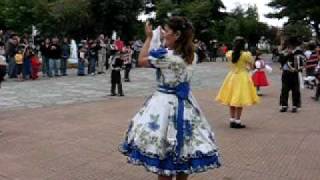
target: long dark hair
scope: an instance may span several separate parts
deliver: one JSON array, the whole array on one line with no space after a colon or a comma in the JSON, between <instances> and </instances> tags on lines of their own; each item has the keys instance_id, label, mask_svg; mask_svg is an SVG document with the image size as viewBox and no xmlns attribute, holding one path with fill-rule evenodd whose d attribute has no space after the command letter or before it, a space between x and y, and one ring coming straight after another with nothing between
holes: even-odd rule
<instances>
[{"instance_id":1,"label":"long dark hair","mask_svg":"<svg viewBox=\"0 0 320 180\"><path fill-rule=\"evenodd\" d=\"M234 44L232 56L232 62L233 64L237 63L240 58L241 54L241 50L242 52L245 48L245 42L244 38L240 37L236 37L234 41Z\"/></svg>"},{"instance_id":2,"label":"long dark hair","mask_svg":"<svg viewBox=\"0 0 320 180\"><path fill-rule=\"evenodd\" d=\"M194 46L193 41L194 33L194 29L192 25L185 17L177 16L173 16L167 21L166 25L176 33L180 31L180 35L178 39L176 40L174 49L176 54L181 54L182 56L188 64L192 64L194 57Z\"/></svg>"}]
</instances>

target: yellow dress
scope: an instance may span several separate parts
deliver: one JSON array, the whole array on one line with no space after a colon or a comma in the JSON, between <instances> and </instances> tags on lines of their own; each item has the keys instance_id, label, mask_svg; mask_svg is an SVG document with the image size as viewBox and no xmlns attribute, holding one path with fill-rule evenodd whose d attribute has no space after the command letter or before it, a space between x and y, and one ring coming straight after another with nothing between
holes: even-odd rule
<instances>
[{"instance_id":1,"label":"yellow dress","mask_svg":"<svg viewBox=\"0 0 320 180\"><path fill-rule=\"evenodd\" d=\"M234 64L232 62L232 51L230 51L225 55L230 63L231 69L224 81L222 85L216 98L216 100L225 105L238 107L249 106L255 104L259 102L259 98L257 95L256 88L255 88L250 75L247 68L249 63L253 63L253 59L250 52L243 51L238 62Z\"/></svg>"}]
</instances>

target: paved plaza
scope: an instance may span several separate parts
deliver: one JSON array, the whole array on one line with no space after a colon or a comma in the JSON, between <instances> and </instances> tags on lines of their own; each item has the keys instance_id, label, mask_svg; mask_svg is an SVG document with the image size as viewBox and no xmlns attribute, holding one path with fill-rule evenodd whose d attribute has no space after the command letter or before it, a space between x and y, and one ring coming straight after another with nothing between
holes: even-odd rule
<instances>
[{"instance_id":1,"label":"paved plaza","mask_svg":"<svg viewBox=\"0 0 320 180\"><path fill-rule=\"evenodd\" d=\"M155 73L153 69L139 68L132 71L132 82L123 84L126 97L110 97L110 80L109 73L95 76L77 77L72 69L69 76L51 79L44 78L37 81L18 82L11 80L4 82L0 94L0 180L148 180L157 179L154 174L146 172L143 168L130 165L126 163L126 158L118 152L118 145L123 139L131 117L138 111L147 96L151 94L155 87ZM193 92L206 116L209 122L213 127L223 160L223 166L217 169L191 176L191 180L320 180L320 122L319 117L320 103L311 100L312 91L305 89L302 93L303 107L299 113L279 113L278 100L280 89L280 73L278 64L273 64L274 71L270 76L271 86L263 89L264 94L259 105L244 109L243 120L249 128L241 130L232 129L228 128L228 109L213 100L228 70L227 64L222 62L210 63L206 62L196 66L192 84Z\"/></svg>"}]
</instances>

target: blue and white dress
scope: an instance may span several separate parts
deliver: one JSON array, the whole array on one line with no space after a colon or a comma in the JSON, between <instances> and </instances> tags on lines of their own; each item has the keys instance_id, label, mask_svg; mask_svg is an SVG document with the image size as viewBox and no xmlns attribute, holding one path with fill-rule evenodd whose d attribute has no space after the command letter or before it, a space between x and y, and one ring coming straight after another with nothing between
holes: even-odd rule
<instances>
[{"instance_id":1,"label":"blue and white dress","mask_svg":"<svg viewBox=\"0 0 320 180\"><path fill-rule=\"evenodd\" d=\"M150 61L153 67L157 68L160 74L158 81L158 89L151 97L147 99L140 111L134 116L127 131L125 140L120 146L120 150L124 155L128 156L128 162L135 165L143 165L147 170L159 175L174 176L181 173L188 174L203 172L211 168L215 168L221 166L220 158L213 133L197 102L190 92L189 85L193 70L193 65L187 65L180 55L175 55L170 51L160 58L156 58L152 57Z\"/></svg>"}]
</instances>

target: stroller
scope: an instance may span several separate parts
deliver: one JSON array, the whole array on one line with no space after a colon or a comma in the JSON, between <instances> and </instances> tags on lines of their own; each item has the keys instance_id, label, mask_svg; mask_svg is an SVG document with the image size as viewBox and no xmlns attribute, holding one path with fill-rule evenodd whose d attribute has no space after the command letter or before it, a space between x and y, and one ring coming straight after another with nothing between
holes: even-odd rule
<instances>
[{"instance_id":1,"label":"stroller","mask_svg":"<svg viewBox=\"0 0 320 180\"><path fill-rule=\"evenodd\" d=\"M317 80L316 76L306 76L308 77L304 77L303 81L304 79L304 86L307 88L312 90L313 88L314 90L314 86L315 88L317 84Z\"/></svg>"},{"instance_id":2,"label":"stroller","mask_svg":"<svg viewBox=\"0 0 320 180\"><path fill-rule=\"evenodd\" d=\"M305 76L303 80L304 82L304 86L307 88L312 90L313 89L317 86L317 76L319 76L320 63L317 63L319 64L315 67L312 67L306 68L306 78Z\"/></svg>"}]
</instances>

